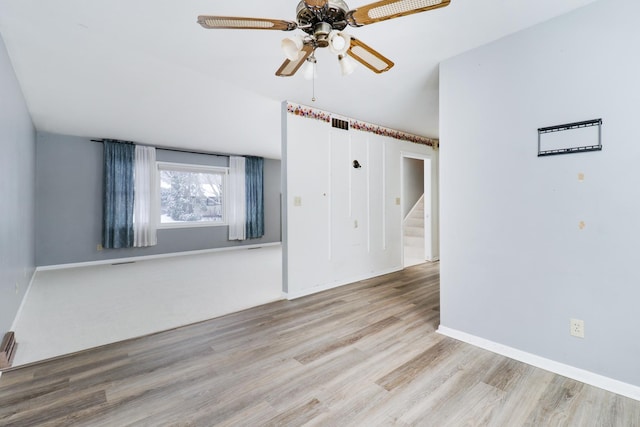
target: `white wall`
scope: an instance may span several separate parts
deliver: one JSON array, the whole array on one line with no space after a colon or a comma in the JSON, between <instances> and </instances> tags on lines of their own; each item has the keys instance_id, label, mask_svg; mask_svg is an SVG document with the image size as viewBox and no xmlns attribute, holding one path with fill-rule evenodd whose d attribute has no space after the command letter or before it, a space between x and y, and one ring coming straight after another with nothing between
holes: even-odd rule
<instances>
[{"instance_id":1,"label":"white wall","mask_svg":"<svg viewBox=\"0 0 640 427\"><path fill-rule=\"evenodd\" d=\"M403 184L402 215L404 219L407 216L413 207L424 193L424 160L404 157L402 161L403 163L402 171L403 175Z\"/></svg>"},{"instance_id":2,"label":"white wall","mask_svg":"<svg viewBox=\"0 0 640 427\"><path fill-rule=\"evenodd\" d=\"M433 148L359 130L344 130L332 128L331 123L286 113L284 108L283 151L284 184L283 205L284 222L283 227L285 293L292 298L392 271L402 269L401 224L401 152L433 156ZM353 160L358 160L362 167L358 169L352 168ZM295 206L296 197L301 201L300 206Z\"/></svg>"},{"instance_id":3,"label":"white wall","mask_svg":"<svg viewBox=\"0 0 640 427\"><path fill-rule=\"evenodd\" d=\"M640 3L636 0L602 0L568 14L446 61L441 66L441 276L441 322L443 326L629 384L640 386L640 340L638 335L640 290L639 247L640 233L640 180L637 175L640 162L640 83L640 29L638 22ZM537 158L537 128L595 118L603 118L603 151ZM569 336L569 318L585 320L585 339ZM577 178L581 172L585 177L583 183Z\"/></svg>"},{"instance_id":4,"label":"white wall","mask_svg":"<svg viewBox=\"0 0 640 427\"><path fill-rule=\"evenodd\" d=\"M155 333L214 318L281 299L281 246L225 249L213 252L142 260L130 263L47 270L39 269L16 323L16 336L20 339L14 362L16 366L116 342Z\"/></svg>"}]
</instances>

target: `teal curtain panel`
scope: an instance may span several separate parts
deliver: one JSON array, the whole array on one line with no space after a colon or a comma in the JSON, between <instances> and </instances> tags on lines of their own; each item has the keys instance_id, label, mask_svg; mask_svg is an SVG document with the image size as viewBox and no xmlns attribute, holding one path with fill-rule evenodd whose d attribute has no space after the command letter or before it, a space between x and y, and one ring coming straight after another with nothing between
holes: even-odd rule
<instances>
[{"instance_id":1,"label":"teal curtain panel","mask_svg":"<svg viewBox=\"0 0 640 427\"><path fill-rule=\"evenodd\" d=\"M133 247L134 241L133 213L134 205L134 181L135 147L133 143L110 140L104 140L104 158L103 213L103 227L102 244L104 248L126 248Z\"/></svg>"},{"instance_id":2,"label":"teal curtain panel","mask_svg":"<svg viewBox=\"0 0 640 427\"><path fill-rule=\"evenodd\" d=\"M246 205L246 239L261 238L264 234L264 205L263 182L263 177L264 159L260 157L246 156L245 167Z\"/></svg>"}]
</instances>

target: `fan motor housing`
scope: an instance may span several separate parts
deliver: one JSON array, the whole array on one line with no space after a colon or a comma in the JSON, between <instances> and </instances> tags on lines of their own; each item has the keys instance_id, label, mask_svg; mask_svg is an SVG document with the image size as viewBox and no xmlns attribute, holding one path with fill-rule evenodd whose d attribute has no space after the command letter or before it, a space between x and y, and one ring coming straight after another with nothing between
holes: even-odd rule
<instances>
[{"instance_id":1,"label":"fan motor housing","mask_svg":"<svg viewBox=\"0 0 640 427\"><path fill-rule=\"evenodd\" d=\"M330 25L331 29L342 30L348 25L346 17L349 10L347 4L341 0L336 0L332 1L328 1L325 7L318 10L310 9L303 0L297 5L296 16L299 28L311 35L314 35L318 27L325 27L323 26L318 26L319 23L325 23Z\"/></svg>"}]
</instances>

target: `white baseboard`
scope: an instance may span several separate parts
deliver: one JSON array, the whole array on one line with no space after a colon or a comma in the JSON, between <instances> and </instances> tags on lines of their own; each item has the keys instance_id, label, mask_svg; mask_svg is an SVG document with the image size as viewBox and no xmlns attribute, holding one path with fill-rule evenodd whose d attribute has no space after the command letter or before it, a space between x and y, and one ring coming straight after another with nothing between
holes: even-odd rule
<instances>
[{"instance_id":1,"label":"white baseboard","mask_svg":"<svg viewBox=\"0 0 640 427\"><path fill-rule=\"evenodd\" d=\"M441 334L475 346L548 371L566 377L627 397L640 401L640 387L594 373L539 356L501 344L457 330L440 325L437 332Z\"/></svg>"},{"instance_id":2,"label":"white baseboard","mask_svg":"<svg viewBox=\"0 0 640 427\"><path fill-rule=\"evenodd\" d=\"M76 263L42 266L37 267L35 271L44 271L59 270L73 268L115 264L167 258L173 257L197 255L220 252L236 251L241 250L258 249L264 247L281 246L281 242L268 243L252 245L247 245L219 248L180 252L123 258L116 258Z\"/></svg>"},{"instance_id":3,"label":"white baseboard","mask_svg":"<svg viewBox=\"0 0 640 427\"><path fill-rule=\"evenodd\" d=\"M404 268L402 267L394 267L394 268L360 276L350 278L346 280L324 284L309 288L296 292L283 292L283 296L288 300L292 300L317 293L360 281L400 271Z\"/></svg>"},{"instance_id":4,"label":"white baseboard","mask_svg":"<svg viewBox=\"0 0 640 427\"><path fill-rule=\"evenodd\" d=\"M22 312L33 284L35 280L37 273L37 269L35 269L32 274L26 290L22 298L20 305L12 323L10 331L15 331L17 324L18 319ZM20 337L16 337L16 341L18 341Z\"/></svg>"},{"instance_id":5,"label":"white baseboard","mask_svg":"<svg viewBox=\"0 0 640 427\"><path fill-rule=\"evenodd\" d=\"M34 269L27 287L15 316L9 331L15 331L17 326L17 322L22 312L33 284L37 273L37 269ZM19 336L16 336L16 340L19 345ZM0 377L2 376L2 372L0 369Z\"/></svg>"}]
</instances>

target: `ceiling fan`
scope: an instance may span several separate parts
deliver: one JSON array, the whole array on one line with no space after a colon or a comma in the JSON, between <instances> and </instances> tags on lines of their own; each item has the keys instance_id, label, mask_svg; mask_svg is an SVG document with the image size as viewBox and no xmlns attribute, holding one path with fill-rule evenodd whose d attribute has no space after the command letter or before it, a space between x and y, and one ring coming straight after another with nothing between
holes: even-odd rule
<instances>
[{"instance_id":1,"label":"ceiling fan","mask_svg":"<svg viewBox=\"0 0 640 427\"><path fill-rule=\"evenodd\" d=\"M303 30L307 35L296 35L282 40L282 48L287 58L276 72L277 76L292 77L305 62L315 64L315 49L328 47L332 53L337 54L343 76L349 74L353 69L353 63L349 63L349 56L378 74L387 71L394 66L393 62L358 39L342 31L348 26L358 27L386 20L447 6L451 0L382 0L350 10L344 0L304 0L299 2L296 11L296 21L257 18L200 15L197 22L206 29L246 29L291 31L297 29Z\"/></svg>"}]
</instances>

